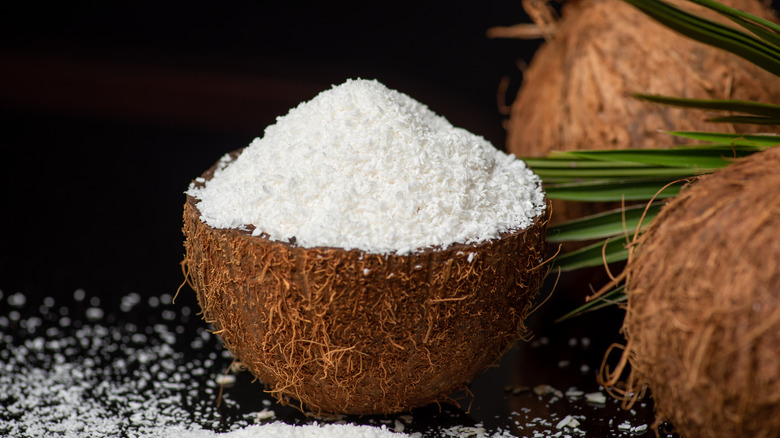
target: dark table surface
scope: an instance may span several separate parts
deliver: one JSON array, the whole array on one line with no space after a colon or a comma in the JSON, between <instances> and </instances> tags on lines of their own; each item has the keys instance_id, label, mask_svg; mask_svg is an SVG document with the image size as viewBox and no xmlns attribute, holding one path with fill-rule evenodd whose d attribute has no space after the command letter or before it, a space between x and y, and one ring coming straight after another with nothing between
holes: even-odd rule
<instances>
[{"instance_id":1,"label":"dark table surface","mask_svg":"<svg viewBox=\"0 0 780 438\"><path fill-rule=\"evenodd\" d=\"M453 394L456 403L420 407L408 413L383 416L316 417L277 403L248 372L231 368L232 358L197 314L199 310L193 291L185 287L174 301L175 289L146 297L133 292L124 295L113 290L93 293L81 288L66 296L37 297L5 292L0 300L0 405L0 432L10 436L33 437L41 430L64 433L66 437L158 436L162 426L184 425L222 433L253 424L276 421L292 424L323 424L343 422L381 426L426 437L469 436L508 437L622 437L652 435L652 400L644 400L626 411L597 384L596 377L607 347L618 338L620 311L614 308L558 323L551 321L571 304L561 289L528 320L535 337L528 341L518 341L495 366L485 370L468 385L469 391ZM85 387L74 395L62 396L60 387ZM133 419L142 405L145 417ZM65 419L77 415L79 419L75 424ZM570 416L577 422L564 426Z\"/></svg>"}]
</instances>

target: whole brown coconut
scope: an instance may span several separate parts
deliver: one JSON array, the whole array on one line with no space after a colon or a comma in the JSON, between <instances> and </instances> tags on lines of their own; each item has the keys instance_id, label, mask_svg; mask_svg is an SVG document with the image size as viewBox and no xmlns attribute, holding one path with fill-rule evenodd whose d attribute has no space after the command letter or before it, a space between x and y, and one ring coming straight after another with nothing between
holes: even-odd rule
<instances>
[{"instance_id":1,"label":"whole brown coconut","mask_svg":"<svg viewBox=\"0 0 780 438\"><path fill-rule=\"evenodd\" d=\"M545 213L529 228L477 245L458 245L405 256L372 254L357 250L321 247L305 248L252 235L250 231L212 228L201 221L196 199L188 195L184 209L185 261L190 283L196 291L205 320L212 324L228 349L284 404L292 397L318 413L372 414L404 411L433 402L446 400L448 395L461 388L481 370L495 361L514 341L526 334L525 321L543 278L542 262L547 218ZM208 181L213 175L214 167L201 176Z\"/></svg>"},{"instance_id":2,"label":"whole brown coconut","mask_svg":"<svg viewBox=\"0 0 780 438\"><path fill-rule=\"evenodd\" d=\"M704 176L668 204L641 237L628 263L626 286L628 301L623 329L627 342L623 357L630 363L630 376L622 389L630 402L647 387L654 398L658 420L671 422L683 437L780 437L780 232L780 149L771 149L746 158L715 174ZM614 384L622 370L618 368L606 379Z\"/></svg>"},{"instance_id":3,"label":"whole brown coconut","mask_svg":"<svg viewBox=\"0 0 780 438\"><path fill-rule=\"evenodd\" d=\"M773 75L730 53L697 42L668 29L621 0L573 0L565 3L560 20L555 24L553 36L541 46L529 64L519 91L511 107L507 130L506 150L520 157L546 156L551 150L614 149L664 147L680 142L662 130L685 130L722 131L730 126L707 122L708 114L702 111L672 107L635 100L631 94L640 93L703 99L736 99L770 103L780 101L780 84ZM553 205L555 223L620 206L555 201ZM759 0L722 0L725 4L774 21L774 12ZM686 1L676 0L673 4L701 15L733 25L717 14ZM740 133L766 132L767 127L745 126L730 127Z\"/></svg>"}]
</instances>

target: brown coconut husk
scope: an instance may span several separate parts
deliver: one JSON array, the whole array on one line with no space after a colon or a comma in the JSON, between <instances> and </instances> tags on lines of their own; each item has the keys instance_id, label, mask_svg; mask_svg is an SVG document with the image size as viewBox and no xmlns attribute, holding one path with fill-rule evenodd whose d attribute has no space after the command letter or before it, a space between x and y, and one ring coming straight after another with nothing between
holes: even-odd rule
<instances>
[{"instance_id":1,"label":"brown coconut husk","mask_svg":"<svg viewBox=\"0 0 780 438\"><path fill-rule=\"evenodd\" d=\"M667 204L641 237L633 250L626 269L627 311L622 329L627 341L620 365L602 375L602 382L623 398L627 408L648 388L654 399L658 421L671 422L682 437L780 437L780 232L780 149L771 149L748 157L714 174L702 177Z\"/></svg>"},{"instance_id":2,"label":"brown coconut husk","mask_svg":"<svg viewBox=\"0 0 780 438\"><path fill-rule=\"evenodd\" d=\"M542 157L554 150L626 149L631 148L666 147L685 141L661 132L671 130L730 131L744 133L767 132L767 126L727 125L705 121L713 115L703 111L655 104L634 99L632 93L640 93L702 99L734 99L774 103L780 101L780 82L770 73L735 55L695 41L668 29L621 0L573 0L565 3L559 20L552 31L548 19L539 24L551 36L539 49L524 72L524 78L516 98L511 105L506 144L507 151L521 157ZM553 223L621 207L615 204L562 202L555 200ZM773 11L759 0L722 0L725 4L770 20L776 20ZM686 1L676 0L671 2L685 9L734 26L731 22L715 13ZM539 2L526 2L526 8Z\"/></svg>"},{"instance_id":3,"label":"brown coconut husk","mask_svg":"<svg viewBox=\"0 0 780 438\"><path fill-rule=\"evenodd\" d=\"M543 279L544 239L548 215L540 216L531 227L478 245L459 244L405 256L372 254L361 251L322 247L306 248L251 235L251 231L212 228L201 221L196 199L188 196L184 209L185 259L189 281L196 291L205 321L211 323L227 348L283 403L292 403L293 398L316 413L373 414L407 411L414 407L442 401L493 362L518 339L527 335L524 323ZM214 167L202 176L207 180L213 176Z\"/></svg>"}]
</instances>

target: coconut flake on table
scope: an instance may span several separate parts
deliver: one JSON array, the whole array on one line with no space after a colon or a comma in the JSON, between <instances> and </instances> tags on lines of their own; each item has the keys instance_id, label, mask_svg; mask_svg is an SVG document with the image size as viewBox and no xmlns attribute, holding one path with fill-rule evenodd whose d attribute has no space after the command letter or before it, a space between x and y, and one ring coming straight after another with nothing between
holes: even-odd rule
<instances>
[{"instance_id":1,"label":"coconut flake on table","mask_svg":"<svg viewBox=\"0 0 780 438\"><path fill-rule=\"evenodd\" d=\"M334 87L301 104L266 128L262 138L257 138L233 161L227 155L221 159L212 179L204 183L193 183L187 193L200 201L198 205L203 222L215 228L243 229L253 225L255 235L266 234L271 240L292 241L303 247L327 246L381 253L407 254L428 247L445 247L455 243L477 243L497 238L499 234L528 228L546 207L540 179L520 160L497 149L485 139L453 125L421 103L376 81L356 79Z\"/></svg>"},{"instance_id":2,"label":"coconut flake on table","mask_svg":"<svg viewBox=\"0 0 780 438\"><path fill-rule=\"evenodd\" d=\"M225 433L217 433L206 431L193 431L170 435L170 438L263 438L267 437L282 438L408 438L419 437L420 434L409 435L388 430L385 426L377 427L364 425L344 424L324 424L292 425L279 422L268 423L268 424L248 426L238 430Z\"/></svg>"}]
</instances>

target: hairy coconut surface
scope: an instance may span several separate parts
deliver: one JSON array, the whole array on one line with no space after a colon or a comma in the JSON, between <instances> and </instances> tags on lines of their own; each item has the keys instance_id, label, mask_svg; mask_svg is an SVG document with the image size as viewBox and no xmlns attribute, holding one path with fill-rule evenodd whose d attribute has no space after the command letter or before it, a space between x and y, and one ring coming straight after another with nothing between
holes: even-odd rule
<instances>
[{"instance_id":1,"label":"hairy coconut surface","mask_svg":"<svg viewBox=\"0 0 780 438\"><path fill-rule=\"evenodd\" d=\"M305 248L252 235L250 231L211 228L201 221L196 199L188 196L184 209L184 224L187 276L196 293L206 321L212 324L226 346L284 404L295 399L316 412L359 414L392 413L447 399L448 395L461 388L483 368L493 363L513 342L527 333L523 321L529 312L543 278L544 239L547 217L539 217L531 227L478 245L456 245L443 249L431 249L405 256L372 254L357 250L321 247ZM213 176L213 168L202 176L207 180Z\"/></svg>"},{"instance_id":2,"label":"hairy coconut surface","mask_svg":"<svg viewBox=\"0 0 780 438\"><path fill-rule=\"evenodd\" d=\"M658 419L671 422L683 437L780 437L780 232L780 149L771 149L744 159L717 173L702 177L665 207L642 236L629 262L627 283L628 305L623 329L627 342L623 357L630 362L630 376L622 389L629 401L647 387L654 398ZM611 377L616 378L622 371L619 367Z\"/></svg>"},{"instance_id":3,"label":"hairy coconut surface","mask_svg":"<svg viewBox=\"0 0 780 438\"><path fill-rule=\"evenodd\" d=\"M718 124L705 121L711 114L697 110L666 106L637 100L632 97L633 93L657 94L678 97L705 99L737 99L772 103L780 101L780 84L772 74L735 55L692 40L668 29L621 0L573 0L566 2L551 39L545 42L531 60L516 98L511 107L507 130L507 151L521 157L543 156L553 150L665 147L681 141L661 131L668 130L732 131L743 133L766 131L768 127ZM571 219L620 206L555 201L553 222ZM725 4L774 21L774 12L759 0L722 0ZM723 18L690 2L677 0L671 2L685 9L732 25Z\"/></svg>"}]
</instances>

